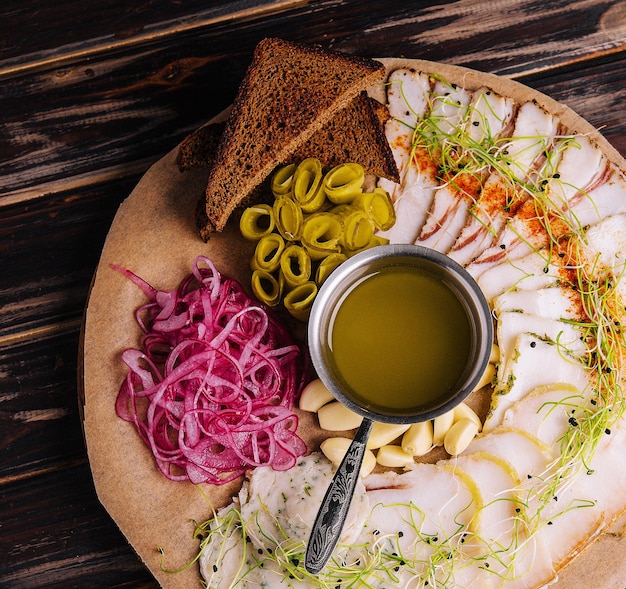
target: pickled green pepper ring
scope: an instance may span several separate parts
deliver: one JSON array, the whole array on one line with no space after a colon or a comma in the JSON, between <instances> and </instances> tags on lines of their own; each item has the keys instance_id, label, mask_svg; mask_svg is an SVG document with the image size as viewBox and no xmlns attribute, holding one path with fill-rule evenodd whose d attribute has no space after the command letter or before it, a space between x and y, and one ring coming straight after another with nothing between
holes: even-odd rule
<instances>
[{"instance_id":1,"label":"pickled green pepper ring","mask_svg":"<svg viewBox=\"0 0 626 589\"><path fill-rule=\"evenodd\" d=\"M284 306L292 316L301 321L305 321L308 319L313 302L317 294L318 288L316 283L311 280L298 286L286 294L283 301Z\"/></svg>"},{"instance_id":2,"label":"pickled green pepper ring","mask_svg":"<svg viewBox=\"0 0 626 589\"><path fill-rule=\"evenodd\" d=\"M273 207L275 226L283 238L290 241L295 241L299 239L301 235L303 222L303 215L302 210L291 198L283 196L275 200Z\"/></svg>"},{"instance_id":3,"label":"pickled green pepper ring","mask_svg":"<svg viewBox=\"0 0 626 589\"><path fill-rule=\"evenodd\" d=\"M272 233L261 238L257 244L251 262L251 268L254 270L262 270L266 272L275 272L280 267L280 259L285 248L285 242L281 235L277 233Z\"/></svg>"},{"instance_id":4,"label":"pickled green pepper ring","mask_svg":"<svg viewBox=\"0 0 626 589\"><path fill-rule=\"evenodd\" d=\"M311 258L304 248L298 245L293 244L285 248L280 258L280 272L284 279L286 289L290 290L308 281L311 275Z\"/></svg>"},{"instance_id":5,"label":"pickled green pepper ring","mask_svg":"<svg viewBox=\"0 0 626 589\"><path fill-rule=\"evenodd\" d=\"M256 270L252 273L251 284L251 288L254 295L259 301L271 307L277 306L280 302L282 294L282 290L276 278L269 272L261 270Z\"/></svg>"},{"instance_id":6,"label":"pickled green pepper ring","mask_svg":"<svg viewBox=\"0 0 626 589\"><path fill-rule=\"evenodd\" d=\"M273 209L270 205L264 204L258 204L248 207L243 212L240 221L240 230L244 238L254 241L270 234L275 230L275 219Z\"/></svg>"},{"instance_id":7,"label":"pickled green pepper ring","mask_svg":"<svg viewBox=\"0 0 626 589\"><path fill-rule=\"evenodd\" d=\"M294 180L294 174L297 168L297 164L293 163L279 168L274 174L271 181L271 191L275 198L279 198L291 194Z\"/></svg>"},{"instance_id":8,"label":"pickled green pepper ring","mask_svg":"<svg viewBox=\"0 0 626 589\"><path fill-rule=\"evenodd\" d=\"M326 196L323 190L323 179L324 177L321 162L315 158L307 158L298 165L294 174L293 187L293 199L301 208L304 214L309 214L320 210L326 201Z\"/></svg>"},{"instance_id":9,"label":"pickled green pepper ring","mask_svg":"<svg viewBox=\"0 0 626 589\"><path fill-rule=\"evenodd\" d=\"M302 245L313 260L319 260L332 253L340 252L340 241L342 237L343 227L340 217L336 216L329 212L318 212L306 218L303 225L302 236Z\"/></svg>"},{"instance_id":10,"label":"pickled green pepper ring","mask_svg":"<svg viewBox=\"0 0 626 589\"><path fill-rule=\"evenodd\" d=\"M350 203L361 191L363 184L365 175L363 167L356 163L347 163L336 166L325 175L323 183L325 193L330 201L336 204L341 204Z\"/></svg>"}]
</instances>

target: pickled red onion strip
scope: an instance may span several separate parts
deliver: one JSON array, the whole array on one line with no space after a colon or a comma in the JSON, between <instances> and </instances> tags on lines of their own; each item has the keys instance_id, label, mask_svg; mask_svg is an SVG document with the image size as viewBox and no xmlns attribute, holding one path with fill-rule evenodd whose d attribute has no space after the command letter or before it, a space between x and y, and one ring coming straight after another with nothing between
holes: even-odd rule
<instances>
[{"instance_id":1,"label":"pickled red onion strip","mask_svg":"<svg viewBox=\"0 0 626 589\"><path fill-rule=\"evenodd\" d=\"M286 330L265 308L246 294L239 283L222 277L208 258L198 256L190 273L174 291L159 291L127 269L111 266L136 284L149 300L136 311L136 319L144 334L139 349L127 349L121 355L129 371L120 388L116 403L117 416L133 425L151 451L159 470L171 480L198 483L224 484L242 475L250 467L269 465L278 470L290 469L306 450L306 445L297 434L298 417L292 410L306 380L305 355Z\"/></svg>"}]
</instances>

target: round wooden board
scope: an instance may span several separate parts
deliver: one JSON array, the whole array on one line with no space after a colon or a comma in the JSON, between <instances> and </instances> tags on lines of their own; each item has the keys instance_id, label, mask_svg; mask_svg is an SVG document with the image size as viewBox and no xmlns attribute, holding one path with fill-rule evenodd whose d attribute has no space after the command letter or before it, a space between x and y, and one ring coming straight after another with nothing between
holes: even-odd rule
<instances>
[{"instance_id":1,"label":"round wooden board","mask_svg":"<svg viewBox=\"0 0 626 589\"><path fill-rule=\"evenodd\" d=\"M139 555L164 588L199 588L199 574L196 564L177 574L163 572L158 548L164 548L164 568L176 570L193 560L199 545L192 537L194 522L209 518L213 508L225 504L240 486L237 482L220 487L205 485L199 488L187 483L170 482L157 469L150 454L131 425L119 419L115 413L115 401L119 387L126 373L120 354L125 348L137 346L140 336L133 313L145 300L138 288L109 265L114 264L127 268L161 290L174 288L189 271L196 255L209 256L222 274L237 279L246 287L249 280L249 260L253 246L240 237L236 224L230 223L225 231L204 244L195 231L194 208L206 185L207 170L179 173L174 149L153 166L119 208L105 243L93 283L84 323L82 379L84 400L84 432L95 485L99 499ZM450 81L471 89L487 86L520 102L534 100L559 117L569 132L588 133L595 137L600 148L622 169L626 168L623 159L593 127L565 106L516 82L463 68L415 60L384 59L390 71L401 65L440 75ZM601 537L592 547L563 570L555 587L572 589L595 586L605 589L622 589L626 573L626 541L619 536ZM302 415L300 432L312 451L318 445L321 435L312 416ZM372 95L384 102L383 85L370 90Z\"/></svg>"}]
</instances>

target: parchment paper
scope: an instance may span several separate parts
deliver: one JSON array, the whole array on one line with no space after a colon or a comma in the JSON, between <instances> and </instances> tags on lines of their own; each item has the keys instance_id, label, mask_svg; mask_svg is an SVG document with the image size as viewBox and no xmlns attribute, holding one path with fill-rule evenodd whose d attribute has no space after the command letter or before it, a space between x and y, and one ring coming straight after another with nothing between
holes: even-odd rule
<instances>
[{"instance_id":1,"label":"parchment paper","mask_svg":"<svg viewBox=\"0 0 626 589\"><path fill-rule=\"evenodd\" d=\"M156 469L151 455L131 425L116 417L115 398L126 371L119 354L126 348L137 346L140 335L133 313L145 300L138 288L109 265L116 264L129 269L160 289L173 289L190 270L193 260L200 254L210 257L222 274L239 280L247 288L250 273L248 263L254 246L241 238L234 223L205 243L196 235L194 219L194 207L206 184L207 171L179 173L175 163L175 149L151 168L120 207L109 232L95 276L85 319L83 356L84 430L93 477L99 499L135 550L163 587L169 589L201 587L196 563L182 572L173 574L162 570L160 548L164 549L163 568L177 569L190 563L197 553L198 542L192 538L194 524L210 517L212 510L226 503L239 489L238 482L219 487L170 482ZM389 68L407 65L416 69L441 74L449 80L473 89L485 85L520 102L533 99L558 116L571 132L592 133L607 156L625 170L626 165L620 155L585 121L564 106L515 82L461 68L414 60L383 60ZM603 535L560 573L556 588L563 589L624 589L626 585L626 540L619 536ZM316 449L323 436L310 415L302 414L299 431L311 450ZM372 96L384 100L383 86L371 89Z\"/></svg>"}]
</instances>

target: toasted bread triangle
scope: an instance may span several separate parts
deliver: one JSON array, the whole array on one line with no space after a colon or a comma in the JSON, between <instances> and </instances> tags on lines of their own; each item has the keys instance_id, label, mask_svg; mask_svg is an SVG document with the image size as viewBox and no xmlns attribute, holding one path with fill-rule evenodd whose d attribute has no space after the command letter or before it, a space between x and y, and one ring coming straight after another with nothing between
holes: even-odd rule
<instances>
[{"instance_id":1,"label":"toasted bread triangle","mask_svg":"<svg viewBox=\"0 0 626 589\"><path fill-rule=\"evenodd\" d=\"M221 138L214 163L209 174L206 191L206 208L207 224L219 232L223 229L231 213L242 200L271 173L278 163L283 161L367 87L384 79L385 69L381 63L369 59L326 51L317 46L310 46L268 37L258 44L234 102L232 110Z\"/></svg>"},{"instance_id":2,"label":"toasted bread triangle","mask_svg":"<svg viewBox=\"0 0 626 589\"><path fill-rule=\"evenodd\" d=\"M396 182L400 182L398 169L390 146L385 135L384 126L390 115L387 107L362 91L349 105L339 111L332 119L316 132L292 154L288 154L285 161L277 162L277 165L302 160L311 156L319 159L324 166L329 167L348 162L354 162L362 165L367 173ZM211 168L215 159L220 139L226 124L226 120L210 123L197 129L185 137L178 147L176 162L180 172L201 168Z\"/></svg>"}]
</instances>

